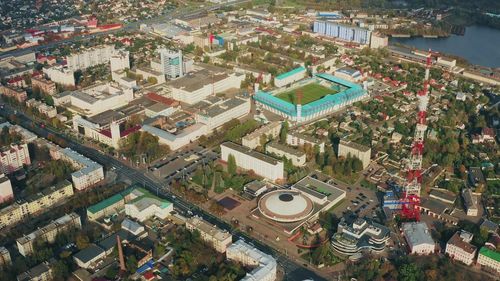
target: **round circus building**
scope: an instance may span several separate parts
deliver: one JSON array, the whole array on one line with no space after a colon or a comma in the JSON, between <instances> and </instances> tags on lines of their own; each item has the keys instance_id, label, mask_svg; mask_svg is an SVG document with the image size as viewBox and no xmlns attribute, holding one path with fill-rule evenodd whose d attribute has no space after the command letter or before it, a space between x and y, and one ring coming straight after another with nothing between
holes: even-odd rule
<instances>
[{"instance_id":1,"label":"round circus building","mask_svg":"<svg viewBox=\"0 0 500 281\"><path fill-rule=\"evenodd\" d=\"M302 193L302 192L290 190L276 190L266 194L258 201L258 209L263 216L271 220L282 223L289 223L301 221L309 217L314 212L314 205L313 201Z\"/></svg>"}]
</instances>

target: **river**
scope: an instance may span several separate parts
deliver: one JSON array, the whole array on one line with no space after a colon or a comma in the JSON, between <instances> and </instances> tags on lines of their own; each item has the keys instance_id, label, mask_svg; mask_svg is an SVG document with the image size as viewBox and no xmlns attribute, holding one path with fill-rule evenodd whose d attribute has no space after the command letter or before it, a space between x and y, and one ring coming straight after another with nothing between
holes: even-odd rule
<instances>
[{"instance_id":1,"label":"river","mask_svg":"<svg viewBox=\"0 0 500 281\"><path fill-rule=\"evenodd\" d=\"M390 44L399 43L406 45L415 47L418 49L426 50L430 48L436 51L461 57L467 60L469 63L479 65L491 67L500 67L500 30L495 29L483 26L475 26L466 27L465 36L452 35L446 38L424 38L420 37L404 38L390 38Z\"/></svg>"}]
</instances>

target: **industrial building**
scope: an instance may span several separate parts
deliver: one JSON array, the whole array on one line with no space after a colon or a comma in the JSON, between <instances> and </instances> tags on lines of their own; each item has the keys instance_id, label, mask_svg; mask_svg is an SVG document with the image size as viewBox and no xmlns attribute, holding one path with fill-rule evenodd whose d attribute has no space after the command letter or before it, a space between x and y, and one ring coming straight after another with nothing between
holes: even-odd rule
<instances>
[{"instance_id":1,"label":"industrial building","mask_svg":"<svg viewBox=\"0 0 500 281\"><path fill-rule=\"evenodd\" d=\"M431 235L428 227L425 222L411 222L407 223L402 223L402 231L409 248L410 254L425 255L431 254L435 252L435 243Z\"/></svg>"},{"instance_id":2,"label":"industrial building","mask_svg":"<svg viewBox=\"0 0 500 281\"><path fill-rule=\"evenodd\" d=\"M349 156L354 157L358 159L362 162L363 168L364 169L369 166L370 162L371 154L371 148L368 147L351 141L340 140L338 147L338 156L347 158Z\"/></svg>"},{"instance_id":3,"label":"industrial building","mask_svg":"<svg viewBox=\"0 0 500 281\"><path fill-rule=\"evenodd\" d=\"M339 253L350 256L363 251L380 252L384 251L387 243L390 238L390 230L386 227L375 222L361 218L347 218L343 217L339 223L337 232L332 236L331 241L332 247Z\"/></svg>"},{"instance_id":4,"label":"industrial building","mask_svg":"<svg viewBox=\"0 0 500 281\"><path fill-rule=\"evenodd\" d=\"M82 228L80 216L75 213L71 213L65 215L27 235L22 236L16 240L17 247L20 254L26 257L32 255L35 250L35 241L40 240L49 243L53 243L59 234L69 230Z\"/></svg>"},{"instance_id":5,"label":"industrial building","mask_svg":"<svg viewBox=\"0 0 500 281\"><path fill-rule=\"evenodd\" d=\"M271 157L231 142L225 142L221 144L221 159L227 162L230 154L235 157L237 167L247 170L251 170L260 176L272 181L284 179L284 166L283 162Z\"/></svg>"},{"instance_id":6,"label":"industrial building","mask_svg":"<svg viewBox=\"0 0 500 281\"><path fill-rule=\"evenodd\" d=\"M221 253L225 253L228 246L232 244L232 235L225 230L221 230L216 226L210 224L199 217L193 216L186 221L186 228L190 231L198 230L200 233L202 239L213 247L217 252Z\"/></svg>"},{"instance_id":7,"label":"industrial building","mask_svg":"<svg viewBox=\"0 0 500 281\"><path fill-rule=\"evenodd\" d=\"M85 88L73 91L68 91L54 95L53 97L55 106L64 106L71 111L77 114L85 116L90 116L98 114L108 110L118 108L126 105L134 99L133 90L132 88L126 87L113 82L109 83L101 83Z\"/></svg>"},{"instance_id":8,"label":"industrial building","mask_svg":"<svg viewBox=\"0 0 500 281\"><path fill-rule=\"evenodd\" d=\"M474 261L477 249L475 246L470 244L473 238L473 234L463 230L456 232L450 239L447 243L445 252L451 259L460 261L467 265L471 265Z\"/></svg>"},{"instance_id":9,"label":"industrial building","mask_svg":"<svg viewBox=\"0 0 500 281\"><path fill-rule=\"evenodd\" d=\"M250 111L251 107L250 98L245 98L236 97L225 100L223 100L212 103L208 100L201 101L193 106L200 108L195 114L195 120L206 125L208 132L212 132L215 129L232 120L233 119L237 119L243 116L246 116Z\"/></svg>"},{"instance_id":10,"label":"industrial building","mask_svg":"<svg viewBox=\"0 0 500 281\"><path fill-rule=\"evenodd\" d=\"M277 269L277 263L275 259L270 255L266 254L241 240L240 239L227 248L226 255L227 259L242 263L243 265L248 266L255 267L251 272L246 274L242 281L273 281L276 279Z\"/></svg>"},{"instance_id":11,"label":"industrial building","mask_svg":"<svg viewBox=\"0 0 500 281\"><path fill-rule=\"evenodd\" d=\"M240 89L241 83L245 78L245 74L231 72L226 69L214 66L203 65L200 69L192 73L186 75L178 79L173 80L167 83L171 91L171 97L176 100L192 105L206 99L207 97L216 95L230 89Z\"/></svg>"}]
</instances>

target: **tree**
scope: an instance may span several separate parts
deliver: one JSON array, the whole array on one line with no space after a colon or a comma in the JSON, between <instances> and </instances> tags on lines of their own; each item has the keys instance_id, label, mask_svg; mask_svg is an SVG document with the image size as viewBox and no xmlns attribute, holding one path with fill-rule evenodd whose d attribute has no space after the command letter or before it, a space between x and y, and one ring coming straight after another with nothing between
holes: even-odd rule
<instances>
[{"instance_id":1,"label":"tree","mask_svg":"<svg viewBox=\"0 0 500 281\"><path fill-rule=\"evenodd\" d=\"M89 240L88 236L82 233L79 233L76 238L76 245L79 250L81 250L87 248L89 245Z\"/></svg>"},{"instance_id":2,"label":"tree","mask_svg":"<svg viewBox=\"0 0 500 281\"><path fill-rule=\"evenodd\" d=\"M285 120L282 125L282 127L280 133L280 142L284 144L285 142L286 144L287 133L288 135L289 126L288 122Z\"/></svg>"},{"instance_id":3,"label":"tree","mask_svg":"<svg viewBox=\"0 0 500 281\"><path fill-rule=\"evenodd\" d=\"M405 281L413 281L422 280L422 274L415 264L403 264L399 269L399 276L398 280Z\"/></svg>"},{"instance_id":4,"label":"tree","mask_svg":"<svg viewBox=\"0 0 500 281\"><path fill-rule=\"evenodd\" d=\"M234 155L230 154L228 157L227 168L228 169L228 173L233 176L234 175L235 175L237 171L237 167L236 162Z\"/></svg>"}]
</instances>

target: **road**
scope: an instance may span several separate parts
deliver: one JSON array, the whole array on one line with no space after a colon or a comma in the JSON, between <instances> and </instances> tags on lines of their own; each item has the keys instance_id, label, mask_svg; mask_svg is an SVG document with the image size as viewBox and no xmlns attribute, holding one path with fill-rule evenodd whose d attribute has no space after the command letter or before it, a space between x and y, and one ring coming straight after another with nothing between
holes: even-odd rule
<instances>
[{"instance_id":1,"label":"road","mask_svg":"<svg viewBox=\"0 0 500 281\"><path fill-rule=\"evenodd\" d=\"M184 18L189 17L206 12L220 9L226 7L248 2L251 0L236 0L232 2L190 10L185 8L180 10L173 11L169 13L161 15L155 18L138 21L124 24L123 28L87 35L81 35L66 39L51 42L23 49L17 49L0 54L0 59L11 56L18 56L33 52L38 52L50 49L60 45L73 43L77 41L94 39L98 37L123 31L131 31L138 30L141 24L149 24L167 22L175 18Z\"/></svg>"},{"instance_id":2,"label":"road","mask_svg":"<svg viewBox=\"0 0 500 281\"><path fill-rule=\"evenodd\" d=\"M19 124L41 137L46 138L48 134L52 134L65 140L68 147L103 165L107 169L114 167L116 173L122 178L127 179L133 184L143 185L153 193L172 202L178 211L185 214L197 215L201 217L205 220L223 229L231 230L231 225L228 223L199 208L195 205L170 193L167 187L152 176L135 169L112 157L104 154L92 148L79 144L72 139L53 130L47 127L41 128L37 123L18 110L16 116ZM245 233L232 231L235 240L242 238L259 249L274 256L285 272L285 280L296 281L301 281L306 279L319 280L326 280L315 273L292 260L285 255L258 240L251 237ZM15 109L6 104L0 112L0 114L5 117L15 113Z\"/></svg>"}]
</instances>

